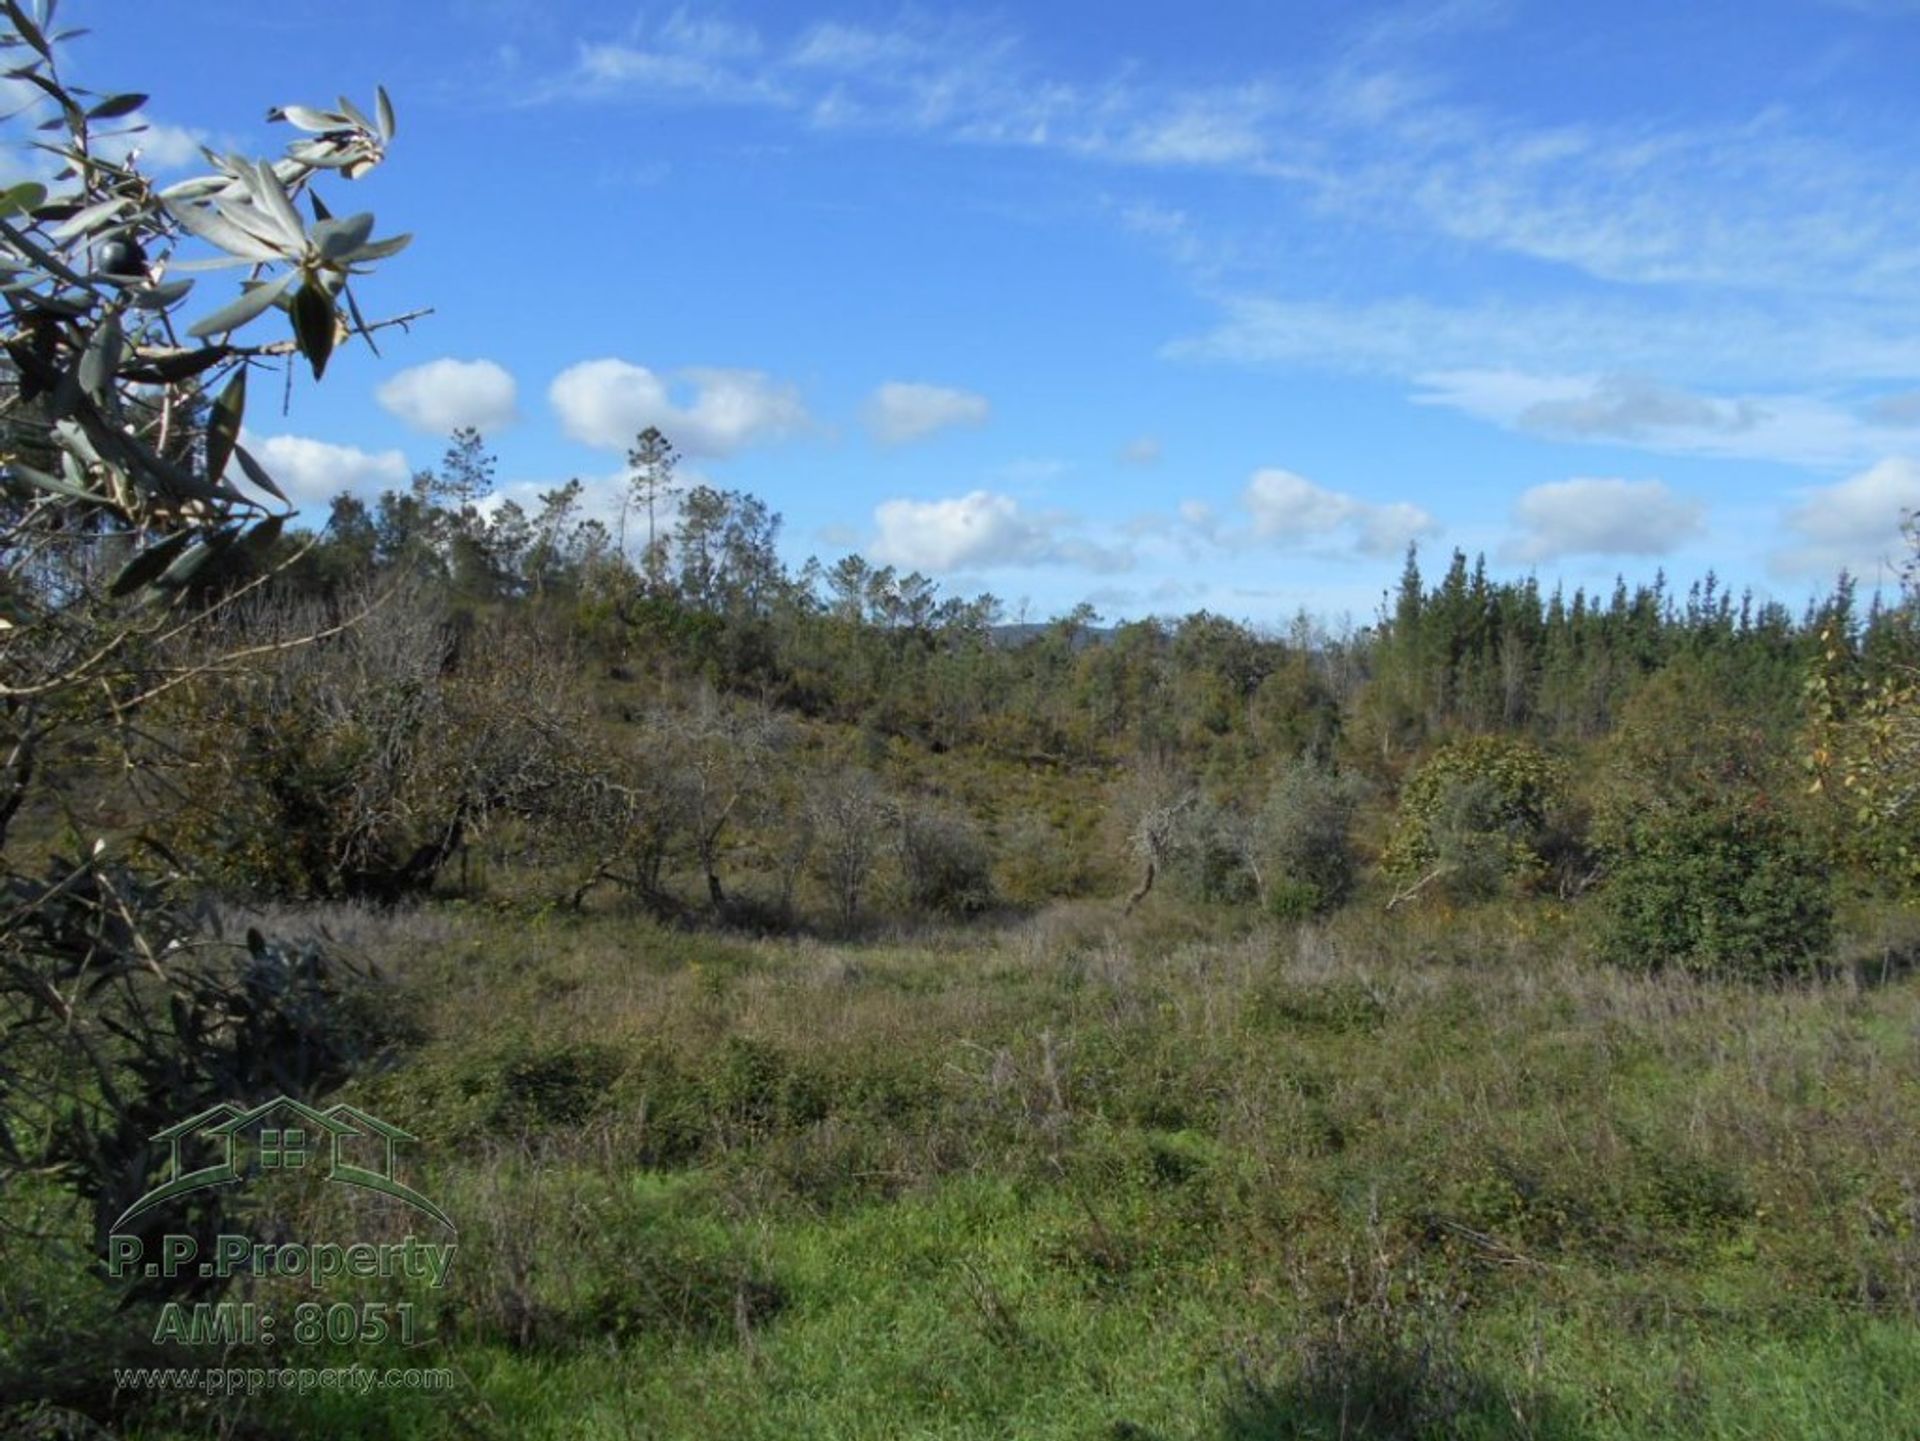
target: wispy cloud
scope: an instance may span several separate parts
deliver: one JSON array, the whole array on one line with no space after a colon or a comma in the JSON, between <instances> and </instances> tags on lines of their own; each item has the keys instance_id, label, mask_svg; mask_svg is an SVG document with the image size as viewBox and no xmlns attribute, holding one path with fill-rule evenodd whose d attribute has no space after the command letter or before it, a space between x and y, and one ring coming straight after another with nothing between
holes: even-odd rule
<instances>
[{"instance_id":1,"label":"wispy cloud","mask_svg":"<svg viewBox=\"0 0 1920 1441\"><path fill-rule=\"evenodd\" d=\"M1491 370L1439 372L1417 377L1416 402L1454 409L1513 430L1555 439L1629 445L1658 453L1776 461L1820 469L1863 464L1912 446L1912 429L1897 418L1899 397L1858 407L1817 394L1765 393L1713 396L1631 375L1580 376Z\"/></svg>"},{"instance_id":2,"label":"wispy cloud","mask_svg":"<svg viewBox=\"0 0 1920 1441\"><path fill-rule=\"evenodd\" d=\"M1682 307L1637 301L1629 295L1557 296L1522 300L1498 295L1450 303L1410 294L1345 302L1242 295L1221 298L1222 320L1212 331L1170 343L1165 352L1175 359L1321 365L1331 369L1408 378L1472 371L1567 375L1592 372L1665 377L1668 382L1760 386L1788 381L1822 385L1920 375L1920 335L1901 308L1836 302L1815 312L1782 313L1734 297Z\"/></svg>"},{"instance_id":3,"label":"wispy cloud","mask_svg":"<svg viewBox=\"0 0 1920 1441\"><path fill-rule=\"evenodd\" d=\"M1867 415L1879 424L1902 429L1920 426L1920 388L1877 397L1868 408Z\"/></svg>"},{"instance_id":4,"label":"wispy cloud","mask_svg":"<svg viewBox=\"0 0 1920 1441\"><path fill-rule=\"evenodd\" d=\"M991 405L985 396L958 388L921 382L889 381L877 387L866 403L863 416L874 438L886 444L897 445L923 439L948 428L984 426L991 413Z\"/></svg>"},{"instance_id":5,"label":"wispy cloud","mask_svg":"<svg viewBox=\"0 0 1920 1441\"><path fill-rule=\"evenodd\" d=\"M1450 97L1445 77L1418 66L1418 45L1434 37L1503 23L1508 7L1477 0L1394 9L1359 24L1341 55L1206 86L1168 84L1141 68L1121 68L1102 81L1065 81L1034 64L1018 33L977 20L906 17L887 27L825 20L782 38L677 12L649 33L580 46L573 71L545 95L769 105L792 109L817 125L908 129L955 141L1048 147L1123 164L1237 170L1296 187L1311 205L1376 226L1413 227L1466 245L1529 257L1605 280L1633 284L1761 285L1793 293L1857 294L1862 278L1920 297L1920 256L1910 244L1920 215L1901 147L1843 145L1781 108L1688 127L1654 116L1585 124L1539 124Z\"/></svg>"},{"instance_id":6,"label":"wispy cloud","mask_svg":"<svg viewBox=\"0 0 1920 1441\"><path fill-rule=\"evenodd\" d=\"M1246 211L1213 210L1190 194L1177 207L1148 194L1107 201L1110 216L1187 271L1218 319L1165 348L1169 359L1310 367L1393 377L1417 389L1417 398L1527 433L1685 454L1764 459L1828 468L1863 464L1900 449L1910 421L1897 398L1920 382L1920 195L1908 182L1909 159L1898 140L1807 107L1690 108L1685 118L1632 105L1555 122L1467 95L1446 66L1450 45L1528 18L1503 0L1416 0L1348 23L1332 45L1203 85L1130 63L1093 76L1051 72L1008 24L909 11L887 24L828 18L778 32L691 19L685 10L616 40L584 45L546 98L777 108L813 130L921 135L931 143L1027 147L1106 167L1146 191L1168 170L1228 173L1268 187L1295 230L1344 253L1354 237L1388 255L1418 254L1421 274L1370 274L1354 264L1285 281L1252 257L1276 253L1247 235ZM1906 0L1851 0L1854 8L1889 13ZM1526 285L1508 283L1514 261L1528 265Z\"/></svg>"}]
</instances>

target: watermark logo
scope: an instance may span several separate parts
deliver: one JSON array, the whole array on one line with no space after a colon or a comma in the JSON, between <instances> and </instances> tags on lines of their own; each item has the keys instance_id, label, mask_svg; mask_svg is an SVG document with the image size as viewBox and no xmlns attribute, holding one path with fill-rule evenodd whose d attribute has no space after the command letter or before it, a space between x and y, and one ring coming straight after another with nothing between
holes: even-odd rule
<instances>
[{"instance_id":1,"label":"watermark logo","mask_svg":"<svg viewBox=\"0 0 1920 1441\"><path fill-rule=\"evenodd\" d=\"M323 1110L284 1095L251 1108L224 1102L166 1128L150 1139L168 1146L168 1177L141 1196L115 1222L106 1241L108 1277L217 1284L239 1277L305 1282L317 1291L360 1278L411 1278L435 1289L445 1287L456 1248L454 1223L440 1206L399 1178L399 1146L418 1139L360 1108L340 1103ZM262 1241L224 1231L210 1238L171 1232L158 1236L131 1233L128 1224L175 1200L216 1187L233 1186L274 1172L300 1172L388 1197L444 1226L447 1237L429 1241L411 1234L398 1241L344 1243L325 1239ZM413 1300L307 1301L288 1306L285 1292L253 1291L250 1299L165 1302L153 1331L154 1344L274 1347L398 1343L403 1349L421 1342ZM120 1385L202 1386L214 1373L161 1371L121 1380ZM241 1371L251 1388L256 1371Z\"/></svg>"},{"instance_id":2,"label":"watermark logo","mask_svg":"<svg viewBox=\"0 0 1920 1441\"><path fill-rule=\"evenodd\" d=\"M417 1138L357 1107L342 1102L323 1111L283 1095L248 1110L225 1101L156 1133L152 1139L169 1145L171 1178L148 1191L117 1219L112 1229L119 1232L129 1221L170 1200L205 1188L241 1183L252 1174L323 1167L328 1181L372 1190L402 1202L456 1232L455 1224L438 1205L396 1177L396 1147ZM183 1145L196 1144L212 1153L213 1160L190 1170L182 1156Z\"/></svg>"}]
</instances>

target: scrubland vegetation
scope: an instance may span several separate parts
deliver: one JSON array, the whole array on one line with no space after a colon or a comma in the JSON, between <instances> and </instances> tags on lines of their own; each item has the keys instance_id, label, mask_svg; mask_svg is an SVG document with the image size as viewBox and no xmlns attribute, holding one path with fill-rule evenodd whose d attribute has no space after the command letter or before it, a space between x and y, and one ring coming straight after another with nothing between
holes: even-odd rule
<instances>
[{"instance_id":1,"label":"scrubland vegetation","mask_svg":"<svg viewBox=\"0 0 1920 1441\"><path fill-rule=\"evenodd\" d=\"M991 602L899 609L922 585L844 565L830 591L772 561L772 518L739 496L690 506L647 574L608 551L590 521L556 535L533 576L501 559L500 518L434 504L440 475L382 501L357 552L352 515L196 643L213 655L352 626L179 686L128 750L67 759L69 810L135 827L168 815L167 852L218 928L314 946L318 1085L422 1137L416 1174L461 1227L448 1289L412 1292L435 1319L426 1354L459 1368L458 1392L184 1402L110 1395L106 1369L157 1351L85 1263L95 1234L49 1181L15 1186L9 1368L48 1402L142 1434L1036 1436L1891 1436L1919 1425L1920 1190L1912 1124L1920 1023L1897 818L1862 817L1880 752L1850 750L1910 654L1904 606L1855 611L1846 585L1799 618L1714 594L1547 598L1455 563L1430 587L1411 560L1398 602L1362 633L1269 635L1210 616L1101 630L1084 614L1022 636L995 630ZM286 1186L253 1190L238 1214L295 1233L381 1234L377 1209ZM724 542L700 592L701 517L755 517L766 543ZM234 1032L222 1085L267 1083ZM474 436L447 463L484 465Z\"/></svg>"},{"instance_id":2,"label":"scrubland vegetation","mask_svg":"<svg viewBox=\"0 0 1920 1441\"><path fill-rule=\"evenodd\" d=\"M462 431L438 467L372 502L343 495L317 534L240 497L243 375L285 353L232 336L272 306L254 290L183 348L155 320L186 295L78 267L90 246L204 242L283 269L295 356L320 376L340 330L366 335L346 277L387 254L359 223L281 214L320 170L370 166L393 131L383 95L378 116L303 112L291 170L232 167L170 206L87 146L87 120L130 109L114 96L63 109L81 198L23 184L0 199L25 280L7 294L3 915L0 919L0 1417L28 1435L471 1437L1882 1437L1920 1433L1920 921L1914 917L1915 598L1858 599L1848 580L1798 612L1702 581L1569 594L1410 554L1399 589L1363 627L1253 626L1210 615L1107 626L1087 608L1035 627L862 560L785 565L775 515L755 497L677 483L669 437L636 437L631 514L661 520L645 547L584 512L577 482L527 508L497 500L484 438ZM293 1304L291 1282L110 1280L99 1261L108 1229L159 1175L157 1131L213 1103L282 1095L356 1105L413 1135L407 1172L459 1225L448 1286L368 1277L333 1294L415 1304L430 1323L418 1342L322 1346L296 1358L152 1343L156 1308L183 1295ZM409 1225L389 1202L292 1172L183 1199L167 1226L378 1242ZM215 1397L114 1387L116 1365L451 1366L454 1390ZM11 2L9 35L61 95L49 48Z\"/></svg>"}]
</instances>

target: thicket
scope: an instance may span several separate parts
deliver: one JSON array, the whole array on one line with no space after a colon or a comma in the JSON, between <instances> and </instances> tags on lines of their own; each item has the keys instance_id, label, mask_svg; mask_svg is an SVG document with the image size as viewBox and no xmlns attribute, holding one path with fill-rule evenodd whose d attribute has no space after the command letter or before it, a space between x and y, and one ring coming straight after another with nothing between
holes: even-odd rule
<instances>
[{"instance_id":1,"label":"thicket","mask_svg":"<svg viewBox=\"0 0 1920 1441\"><path fill-rule=\"evenodd\" d=\"M780 517L752 496L695 486L657 527L637 564L569 482L531 508L485 504L494 466L479 435L460 432L437 468L370 502L341 495L324 533L282 540L291 558L273 598L235 616L233 641L256 640L366 608L370 618L284 661L181 697L172 745L200 758L180 784L197 801L182 841L225 881L280 896L399 898L445 884L451 859L479 845L543 871L574 904L611 885L658 916L852 930L884 917L955 916L1075 894L1120 895L1126 871L1191 903L1307 917L1346 903L1479 902L1501 895L1594 898L1599 952L1635 963L1770 975L1815 965L1831 939L1831 873L1868 885L1898 883L1898 839L1870 849L1834 805L1806 797L1822 765L1851 767L1831 791L1912 820L1886 766L1866 759L1902 715L1900 680L1915 653L1910 604L1874 597L1862 611L1848 577L1798 615L1704 580L1677 596L1662 578L1600 597L1499 580L1459 551L1431 585L1414 551L1372 625L1335 635L1305 618L1268 632L1205 613L1105 627L1090 606L1042 625L1009 625L995 597L945 598L929 579L848 558L790 569L779 560ZM635 449L634 504L673 493L669 442ZM1112 819L1092 833L1074 819L1090 805Z\"/></svg>"}]
</instances>

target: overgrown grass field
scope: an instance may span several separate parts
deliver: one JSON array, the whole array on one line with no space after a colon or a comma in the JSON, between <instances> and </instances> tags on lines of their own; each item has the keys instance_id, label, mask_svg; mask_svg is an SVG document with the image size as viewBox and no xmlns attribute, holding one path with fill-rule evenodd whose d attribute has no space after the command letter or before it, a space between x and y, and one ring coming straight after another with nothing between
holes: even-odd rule
<instances>
[{"instance_id":1,"label":"overgrown grass field","mask_svg":"<svg viewBox=\"0 0 1920 1441\"><path fill-rule=\"evenodd\" d=\"M1116 906L1057 907L1022 923L834 944L679 933L624 914L500 918L475 908L305 917L381 965L416 1038L399 1065L354 1083L347 1097L417 1134L416 1175L458 1222L460 1251L445 1293L415 1292L436 1333L403 1361L457 1367L456 1392L258 1399L223 1421L234 1433L428 1437L1886 1437L1920 1434L1920 984L1902 965L1913 936L1883 916L1826 977L1770 989L1596 965L1567 918L1546 906L1346 912L1322 925L1253 924L1231 935L1168 904L1123 921ZM298 1230L377 1232L381 1213L347 1214L323 1191ZM94 1303L42 1261L8 1289L65 1285L69 1327ZM153 1414L144 1435L202 1434L209 1417L190 1408ZM137 1332L125 1315L90 1322L100 1334Z\"/></svg>"}]
</instances>

